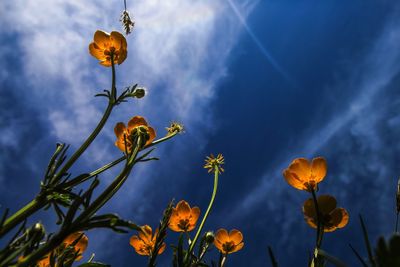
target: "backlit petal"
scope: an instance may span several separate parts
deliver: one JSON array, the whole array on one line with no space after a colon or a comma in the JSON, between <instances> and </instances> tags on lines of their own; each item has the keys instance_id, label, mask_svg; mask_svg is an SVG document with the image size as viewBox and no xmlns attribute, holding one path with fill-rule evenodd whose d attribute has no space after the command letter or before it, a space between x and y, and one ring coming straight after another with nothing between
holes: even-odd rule
<instances>
[{"instance_id":1,"label":"backlit petal","mask_svg":"<svg viewBox=\"0 0 400 267\"><path fill-rule=\"evenodd\" d=\"M94 42L101 48L108 47L108 46L110 42L110 35L107 33L103 31L99 30L97 30L94 35Z\"/></svg>"},{"instance_id":2,"label":"backlit petal","mask_svg":"<svg viewBox=\"0 0 400 267\"><path fill-rule=\"evenodd\" d=\"M132 117L128 123L128 129L130 130L138 126L143 125L147 126L147 122L146 121L143 117L139 116L134 116L136 117Z\"/></svg>"},{"instance_id":3,"label":"backlit petal","mask_svg":"<svg viewBox=\"0 0 400 267\"><path fill-rule=\"evenodd\" d=\"M114 131L117 138L118 139L123 139L123 134L125 133L126 127L124 123L120 122L119 123L118 122L114 128Z\"/></svg>"},{"instance_id":4,"label":"backlit petal","mask_svg":"<svg viewBox=\"0 0 400 267\"><path fill-rule=\"evenodd\" d=\"M332 220L332 224L339 228L342 228L346 226L349 220L349 215L347 211L343 208L336 208L335 210L331 212Z\"/></svg>"},{"instance_id":5,"label":"backlit petal","mask_svg":"<svg viewBox=\"0 0 400 267\"><path fill-rule=\"evenodd\" d=\"M287 170L284 170L283 175L288 184L289 184L295 188L300 190L304 190L307 188L303 185L305 184L296 177L298 176L293 175L293 174L289 169L285 169Z\"/></svg>"},{"instance_id":6,"label":"backlit petal","mask_svg":"<svg viewBox=\"0 0 400 267\"><path fill-rule=\"evenodd\" d=\"M310 164L308 160L304 158L297 158L290 164L289 169L291 172L296 174L299 180L300 180L303 182L308 182L311 174L311 168Z\"/></svg>"},{"instance_id":7,"label":"backlit petal","mask_svg":"<svg viewBox=\"0 0 400 267\"><path fill-rule=\"evenodd\" d=\"M229 235L226 229L220 229L216 232L215 236L215 240L223 244L224 243L229 241Z\"/></svg>"},{"instance_id":8,"label":"backlit petal","mask_svg":"<svg viewBox=\"0 0 400 267\"><path fill-rule=\"evenodd\" d=\"M146 145L151 144L155 138L156 137L156 133L154 129L152 127L148 127L149 139L146 143Z\"/></svg>"},{"instance_id":9,"label":"backlit petal","mask_svg":"<svg viewBox=\"0 0 400 267\"><path fill-rule=\"evenodd\" d=\"M125 37L120 33L116 31L112 31L110 34L110 36L111 46L112 46L117 50L122 49L120 48L126 49L127 47L127 43Z\"/></svg>"},{"instance_id":10,"label":"backlit petal","mask_svg":"<svg viewBox=\"0 0 400 267\"><path fill-rule=\"evenodd\" d=\"M229 235L229 239L234 242L235 245L237 245L243 241L243 236L241 232L238 230L234 229L230 231Z\"/></svg>"},{"instance_id":11,"label":"backlit petal","mask_svg":"<svg viewBox=\"0 0 400 267\"><path fill-rule=\"evenodd\" d=\"M191 223L196 224L196 223L198 219L200 214L200 210L199 207L193 207L191 210Z\"/></svg>"},{"instance_id":12,"label":"backlit petal","mask_svg":"<svg viewBox=\"0 0 400 267\"><path fill-rule=\"evenodd\" d=\"M243 242L239 244L235 246L235 247L230 253L236 252L241 249L243 248L244 244L244 242Z\"/></svg>"},{"instance_id":13,"label":"backlit petal","mask_svg":"<svg viewBox=\"0 0 400 267\"><path fill-rule=\"evenodd\" d=\"M191 210L189 205L186 201L182 200L177 204L176 209L178 213L181 218L189 218Z\"/></svg>"},{"instance_id":14,"label":"backlit petal","mask_svg":"<svg viewBox=\"0 0 400 267\"><path fill-rule=\"evenodd\" d=\"M311 170L312 174L314 177L315 182L317 182L317 183L323 180L326 175L327 171L327 164L325 159L321 157L317 157L312 160Z\"/></svg>"}]
</instances>

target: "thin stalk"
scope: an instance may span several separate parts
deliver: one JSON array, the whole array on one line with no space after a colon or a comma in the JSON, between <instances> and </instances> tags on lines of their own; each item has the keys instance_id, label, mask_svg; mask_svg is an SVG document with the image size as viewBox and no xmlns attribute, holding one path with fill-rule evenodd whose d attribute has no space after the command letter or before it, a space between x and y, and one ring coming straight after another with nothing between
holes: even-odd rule
<instances>
[{"instance_id":1,"label":"thin stalk","mask_svg":"<svg viewBox=\"0 0 400 267\"><path fill-rule=\"evenodd\" d=\"M315 191L312 187L311 192L313 199L316 212L317 218L317 231L316 244L316 248L320 248L320 247L322 240L322 236L321 231L323 231L321 223L321 217L316 195L315 192Z\"/></svg>"},{"instance_id":2,"label":"thin stalk","mask_svg":"<svg viewBox=\"0 0 400 267\"><path fill-rule=\"evenodd\" d=\"M115 71L114 56L112 52L111 55L112 78L111 94L108 105L100 121L96 127L90 135L78 149L74 153L65 164L57 174L54 180L56 180L66 173L69 169L83 153L90 145L100 132L104 126L108 119L113 109L115 104L116 94L116 76Z\"/></svg>"},{"instance_id":3,"label":"thin stalk","mask_svg":"<svg viewBox=\"0 0 400 267\"><path fill-rule=\"evenodd\" d=\"M396 220L395 229L395 233L399 232L398 231L398 229L399 215L400 211L398 211L396 215Z\"/></svg>"},{"instance_id":4,"label":"thin stalk","mask_svg":"<svg viewBox=\"0 0 400 267\"><path fill-rule=\"evenodd\" d=\"M47 204L46 200L41 198L37 197L27 204L22 208L6 219L3 225L0 230L0 237L1 237L7 233L26 218L37 211L43 207Z\"/></svg>"},{"instance_id":5,"label":"thin stalk","mask_svg":"<svg viewBox=\"0 0 400 267\"><path fill-rule=\"evenodd\" d=\"M316 213L317 217L317 229L316 242L316 246L314 252L313 258L311 266L319 266L319 259L318 255L319 249L321 246L323 234L324 231L321 219L321 216L315 191L314 188L311 188L311 192L314 203Z\"/></svg>"},{"instance_id":6,"label":"thin stalk","mask_svg":"<svg viewBox=\"0 0 400 267\"><path fill-rule=\"evenodd\" d=\"M187 256L188 255L191 255L191 253L193 250L198 238L200 235L205 222L206 221L209 214L213 205L217 191L218 183L218 176L219 170L218 172L218 167L215 167L214 170L214 185L212 194L211 199L209 203L208 207L200 225L194 238L192 243L190 245Z\"/></svg>"},{"instance_id":7,"label":"thin stalk","mask_svg":"<svg viewBox=\"0 0 400 267\"><path fill-rule=\"evenodd\" d=\"M63 187L64 189L68 189L73 187L74 186L84 182L97 175L113 167L126 159L126 155L125 155L91 172L86 176L82 177L77 177L65 183ZM159 139L154 141L143 148L144 149L151 147L155 145L163 142L177 135L178 133L176 130L175 132L171 134Z\"/></svg>"},{"instance_id":8,"label":"thin stalk","mask_svg":"<svg viewBox=\"0 0 400 267\"><path fill-rule=\"evenodd\" d=\"M228 254L224 254L222 257L220 264L220 267L224 267L225 263L226 263L227 255Z\"/></svg>"}]
</instances>

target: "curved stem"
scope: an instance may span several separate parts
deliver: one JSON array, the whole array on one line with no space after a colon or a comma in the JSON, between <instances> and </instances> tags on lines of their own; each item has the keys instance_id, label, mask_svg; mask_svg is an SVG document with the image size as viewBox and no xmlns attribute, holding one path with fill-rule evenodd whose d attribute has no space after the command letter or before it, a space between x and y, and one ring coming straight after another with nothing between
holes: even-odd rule
<instances>
[{"instance_id":1,"label":"curved stem","mask_svg":"<svg viewBox=\"0 0 400 267\"><path fill-rule=\"evenodd\" d=\"M108 105L100 121L96 127L90 135L78 149L74 153L65 164L57 174L54 180L56 180L66 173L69 169L83 153L90 145L100 132L104 126L108 119L111 113L116 101L116 86L115 88L116 80L114 57L112 53L111 55L112 78L112 83L111 94Z\"/></svg>"},{"instance_id":2,"label":"curved stem","mask_svg":"<svg viewBox=\"0 0 400 267\"><path fill-rule=\"evenodd\" d=\"M217 192L218 182L218 176L219 170L218 172L218 167L215 167L214 170L214 185L212 194L211 199L205 214L200 225L198 230L194 238L192 243L190 245L187 255L190 255L193 250L196 243L201 232L205 222L211 210Z\"/></svg>"}]
</instances>

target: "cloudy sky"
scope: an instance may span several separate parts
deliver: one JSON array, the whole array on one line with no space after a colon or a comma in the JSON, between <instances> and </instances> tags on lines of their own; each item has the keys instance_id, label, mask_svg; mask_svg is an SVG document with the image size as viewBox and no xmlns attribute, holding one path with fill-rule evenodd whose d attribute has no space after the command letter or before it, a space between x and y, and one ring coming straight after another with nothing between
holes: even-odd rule
<instances>
[{"instance_id":1,"label":"cloudy sky","mask_svg":"<svg viewBox=\"0 0 400 267\"><path fill-rule=\"evenodd\" d=\"M271 245L281 266L305 266L314 241L314 231L306 225L302 217L301 205L309 196L288 186L281 175L282 171L294 158L324 156L328 162L328 175L320 187L321 193L334 195L351 214L348 227L325 236L323 248L352 266L358 264L348 246L349 242L365 254L357 214L364 215L373 242L381 235L389 236L394 227L395 189L400 172L400 97L400 4L394 0L314 1L271 0L137 1L128 0L128 9L137 21L133 34L128 36L128 58L117 70L117 87L121 89L136 82L147 89L147 97L118 106L99 137L72 170L76 174L93 170L122 155L114 145L113 125L136 115L143 115L162 137L170 121L180 121L186 126L186 133L158 146L154 154L162 160L138 166L124 187L103 210L116 212L128 219L155 227L168 201L184 199L205 211L212 189L212 177L202 168L204 157L211 153L223 153L226 159L226 171L221 177L216 202L206 228L212 230L237 228L243 232L245 239L244 249L228 258L228 266L268 266L267 246ZM88 53L88 45L97 29L123 31L118 20L124 1L8 0L0 2L0 205L14 211L32 199L39 190L40 180L56 142L67 142L75 150L96 125L106 105L105 100L92 96L110 86L110 70L101 66ZM106 230L89 232L90 243L87 254L96 253L96 259L117 266L144 266L146 259L137 255L128 244L130 235L116 235ZM43 221L49 231L54 230L54 219L47 211L36 215L34 219ZM118 167L101 176L102 186L110 182L118 171ZM170 248L159 260L159 266L169 266ZM170 233L169 243L176 242L177 235Z\"/></svg>"}]
</instances>

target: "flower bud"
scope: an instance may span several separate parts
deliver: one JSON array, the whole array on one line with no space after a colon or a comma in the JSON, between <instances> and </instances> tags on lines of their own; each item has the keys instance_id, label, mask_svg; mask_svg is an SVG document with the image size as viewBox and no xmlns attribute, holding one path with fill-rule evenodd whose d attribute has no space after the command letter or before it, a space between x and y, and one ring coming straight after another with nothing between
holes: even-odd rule
<instances>
[{"instance_id":1,"label":"flower bud","mask_svg":"<svg viewBox=\"0 0 400 267\"><path fill-rule=\"evenodd\" d=\"M211 231L207 231L209 232L206 232L205 236L205 240L207 244L210 244L214 242L215 237L213 232Z\"/></svg>"},{"instance_id":2,"label":"flower bud","mask_svg":"<svg viewBox=\"0 0 400 267\"><path fill-rule=\"evenodd\" d=\"M137 88L137 90L136 88L132 94L132 96L137 98L139 99L144 97L146 93L146 92L145 88Z\"/></svg>"}]
</instances>

